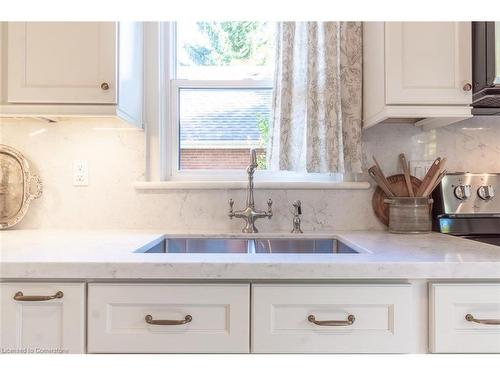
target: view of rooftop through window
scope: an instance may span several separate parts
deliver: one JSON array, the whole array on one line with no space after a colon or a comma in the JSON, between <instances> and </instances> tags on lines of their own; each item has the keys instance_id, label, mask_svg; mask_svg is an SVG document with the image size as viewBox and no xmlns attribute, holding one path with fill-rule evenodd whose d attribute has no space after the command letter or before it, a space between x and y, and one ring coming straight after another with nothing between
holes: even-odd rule
<instances>
[{"instance_id":1,"label":"view of rooftop through window","mask_svg":"<svg viewBox=\"0 0 500 375\"><path fill-rule=\"evenodd\" d=\"M179 170L199 169L244 169L248 164L250 148L257 148L259 168L266 169L266 152L272 92L272 81L274 69L274 50L275 24L267 22L249 22L245 21L213 22L200 21L189 23L177 23L176 33L177 37L176 44L178 93L179 157ZM189 85L182 86L189 80Z\"/></svg>"}]
</instances>

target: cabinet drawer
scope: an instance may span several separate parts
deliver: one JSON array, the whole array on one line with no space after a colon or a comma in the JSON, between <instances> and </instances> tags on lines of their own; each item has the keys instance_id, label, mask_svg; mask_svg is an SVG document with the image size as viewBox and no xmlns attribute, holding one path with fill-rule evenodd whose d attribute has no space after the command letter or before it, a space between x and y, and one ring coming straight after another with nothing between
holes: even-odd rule
<instances>
[{"instance_id":1,"label":"cabinet drawer","mask_svg":"<svg viewBox=\"0 0 500 375\"><path fill-rule=\"evenodd\" d=\"M85 285L81 283L0 283L1 306L0 311L0 350L27 353L83 353L85 349Z\"/></svg>"},{"instance_id":2,"label":"cabinet drawer","mask_svg":"<svg viewBox=\"0 0 500 375\"><path fill-rule=\"evenodd\" d=\"M430 285L430 348L432 352L441 353L500 353L500 284L455 284L435 283ZM478 320L471 322L471 318Z\"/></svg>"},{"instance_id":3,"label":"cabinet drawer","mask_svg":"<svg viewBox=\"0 0 500 375\"><path fill-rule=\"evenodd\" d=\"M249 284L243 284L117 284L88 284L88 351L92 353L182 353L247 353L249 349Z\"/></svg>"},{"instance_id":4,"label":"cabinet drawer","mask_svg":"<svg viewBox=\"0 0 500 375\"><path fill-rule=\"evenodd\" d=\"M252 351L259 353L339 353L388 352L393 353L408 352L410 343L411 289L409 284L385 285L278 285L253 285L253 306ZM338 326L322 325L322 324L339 324ZM316 323L309 320L312 315Z\"/></svg>"}]
</instances>

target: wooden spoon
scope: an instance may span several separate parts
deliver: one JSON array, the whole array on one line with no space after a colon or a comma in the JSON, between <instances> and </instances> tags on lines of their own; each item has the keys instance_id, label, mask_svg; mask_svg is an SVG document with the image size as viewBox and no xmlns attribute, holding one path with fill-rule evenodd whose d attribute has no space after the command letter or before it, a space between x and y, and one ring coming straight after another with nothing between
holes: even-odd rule
<instances>
[{"instance_id":1,"label":"wooden spoon","mask_svg":"<svg viewBox=\"0 0 500 375\"><path fill-rule=\"evenodd\" d=\"M391 189L389 187L387 180L386 181L382 180L377 172L377 166L373 166L368 169L368 171L369 175L373 178L378 185L384 192L388 197L394 197L395 195Z\"/></svg>"},{"instance_id":2,"label":"wooden spoon","mask_svg":"<svg viewBox=\"0 0 500 375\"><path fill-rule=\"evenodd\" d=\"M392 196L396 196L395 192L392 190L390 184L384 174L378 162L374 156L372 156L373 159L375 163L375 167L372 167L374 171L385 186L392 194Z\"/></svg>"},{"instance_id":3,"label":"wooden spoon","mask_svg":"<svg viewBox=\"0 0 500 375\"><path fill-rule=\"evenodd\" d=\"M417 191L416 196L420 197L424 197L423 193L432 182L433 179L439 174L440 168L441 159L439 156L433 163L429 169L428 170L423 180L421 185Z\"/></svg>"},{"instance_id":4,"label":"wooden spoon","mask_svg":"<svg viewBox=\"0 0 500 375\"><path fill-rule=\"evenodd\" d=\"M448 171L444 170L443 171L436 175L435 179L432 182L426 189L423 193L423 196L426 197L430 196L430 195L439 184L444 176L445 176L447 172Z\"/></svg>"},{"instance_id":5,"label":"wooden spoon","mask_svg":"<svg viewBox=\"0 0 500 375\"><path fill-rule=\"evenodd\" d=\"M440 161L438 169L432 177L430 181L422 194L422 196L426 197L431 193L436 182L439 177L442 173L444 169L444 167L446 163L446 158L444 158Z\"/></svg>"},{"instance_id":6,"label":"wooden spoon","mask_svg":"<svg viewBox=\"0 0 500 375\"><path fill-rule=\"evenodd\" d=\"M409 165L407 161L404 153L400 153L399 157L402 167L406 186L408 191L408 195L409 197L413 197L415 196L412 185L410 175Z\"/></svg>"}]
</instances>

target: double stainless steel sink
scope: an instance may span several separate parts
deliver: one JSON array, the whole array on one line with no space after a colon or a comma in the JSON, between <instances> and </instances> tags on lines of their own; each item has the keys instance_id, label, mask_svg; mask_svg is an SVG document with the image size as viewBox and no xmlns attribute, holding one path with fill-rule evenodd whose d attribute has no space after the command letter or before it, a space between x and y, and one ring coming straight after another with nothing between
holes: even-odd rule
<instances>
[{"instance_id":1,"label":"double stainless steel sink","mask_svg":"<svg viewBox=\"0 0 500 375\"><path fill-rule=\"evenodd\" d=\"M178 238L170 237L151 247L141 251L143 253L196 253L255 254L289 253L296 254L357 254L358 252L342 242L336 239L311 239L289 238L274 238L270 239L262 238L249 239L241 238Z\"/></svg>"}]
</instances>

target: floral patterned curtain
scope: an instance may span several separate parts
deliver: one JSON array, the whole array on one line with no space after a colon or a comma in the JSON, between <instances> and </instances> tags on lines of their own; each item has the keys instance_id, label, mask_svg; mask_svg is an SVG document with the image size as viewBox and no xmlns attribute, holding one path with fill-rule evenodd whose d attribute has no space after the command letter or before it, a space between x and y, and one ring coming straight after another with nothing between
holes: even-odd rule
<instances>
[{"instance_id":1,"label":"floral patterned curtain","mask_svg":"<svg viewBox=\"0 0 500 375\"><path fill-rule=\"evenodd\" d=\"M304 172L321 172L360 173L361 168L362 52L362 22L283 22L278 24L276 67L273 97L273 112L271 120L268 155L270 169Z\"/></svg>"}]
</instances>

